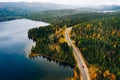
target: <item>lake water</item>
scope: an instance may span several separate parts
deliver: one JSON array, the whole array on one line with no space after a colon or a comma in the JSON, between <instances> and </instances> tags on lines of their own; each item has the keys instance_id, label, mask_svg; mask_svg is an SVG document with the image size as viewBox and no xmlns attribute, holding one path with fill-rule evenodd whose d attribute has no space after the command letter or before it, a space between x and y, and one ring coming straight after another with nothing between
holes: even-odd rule
<instances>
[{"instance_id":1,"label":"lake water","mask_svg":"<svg viewBox=\"0 0 120 80\"><path fill-rule=\"evenodd\" d=\"M48 60L41 58L43 57L39 57L32 59L28 58L28 54L30 53L31 46L35 44L30 40L28 39L27 35L28 29L35 27L43 26L46 25L50 25L48 24L43 22L39 22L26 19L19 19L17 20L8 21L4 22L0 22L0 80L64 80L68 77L74 76L73 75L73 69L68 66L67 67L61 66L58 64L54 62L46 61Z\"/></svg>"}]
</instances>

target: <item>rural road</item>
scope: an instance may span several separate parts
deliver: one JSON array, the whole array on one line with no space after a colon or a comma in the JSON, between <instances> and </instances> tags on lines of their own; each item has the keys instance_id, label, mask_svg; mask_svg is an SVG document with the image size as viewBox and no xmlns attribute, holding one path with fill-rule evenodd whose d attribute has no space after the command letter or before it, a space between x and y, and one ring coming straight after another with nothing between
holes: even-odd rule
<instances>
[{"instance_id":1,"label":"rural road","mask_svg":"<svg viewBox=\"0 0 120 80\"><path fill-rule=\"evenodd\" d=\"M65 34L67 42L68 42L68 45L73 47L73 51L75 59L77 63L78 68L80 69L82 77L81 75L81 78L83 80L91 80L90 77L88 69L85 62L84 63L84 59L80 51L72 42L70 38L69 34L72 28L71 26L70 28L66 28Z\"/></svg>"}]
</instances>

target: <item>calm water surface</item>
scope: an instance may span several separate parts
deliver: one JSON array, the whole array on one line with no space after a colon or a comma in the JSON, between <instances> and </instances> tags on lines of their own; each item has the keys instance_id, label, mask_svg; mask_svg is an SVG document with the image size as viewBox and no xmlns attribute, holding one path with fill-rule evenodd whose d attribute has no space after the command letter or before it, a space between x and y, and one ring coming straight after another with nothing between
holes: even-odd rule
<instances>
[{"instance_id":1,"label":"calm water surface","mask_svg":"<svg viewBox=\"0 0 120 80\"><path fill-rule=\"evenodd\" d=\"M66 77L69 77L73 75L73 69L68 66L66 67L61 66L58 64L54 62L50 62L45 59L41 58L43 57L38 57L33 59L29 59L28 56L28 55L30 52L31 46L35 44L30 40L28 39L27 35L28 29L35 27L43 26L46 25L50 25L48 24L43 22L39 22L25 19L18 19L20 20L15 20L3 22L0 22L0 80L65 80Z\"/></svg>"}]
</instances>

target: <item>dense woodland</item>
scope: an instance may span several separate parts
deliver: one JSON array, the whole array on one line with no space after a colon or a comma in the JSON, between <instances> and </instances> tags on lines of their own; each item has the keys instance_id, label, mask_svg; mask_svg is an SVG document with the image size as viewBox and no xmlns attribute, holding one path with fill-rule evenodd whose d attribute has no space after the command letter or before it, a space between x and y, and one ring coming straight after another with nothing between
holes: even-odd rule
<instances>
[{"instance_id":1,"label":"dense woodland","mask_svg":"<svg viewBox=\"0 0 120 80\"><path fill-rule=\"evenodd\" d=\"M59 11L55 10L57 11L47 11L40 13L41 12L33 13L29 14L25 16L26 18L39 21L44 21L50 23L54 25L59 26L61 27L65 25L69 27L69 26L73 26L80 23L87 22L91 20L105 18L109 17L114 16L120 15L120 14L119 12L111 13L105 13L91 12L84 12L73 10L65 10L67 11L63 10L57 10Z\"/></svg>"},{"instance_id":2,"label":"dense woodland","mask_svg":"<svg viewBox=\"0 0 120 80\"><path fill-rule=\"evenodd\" d=\"M68 46L67 42L65 41L64 30L65 32L65 27L63 28L62 29L57 27L57 29L55 26L49 25L51 26L48 26L37 28L30 29L28 32L28 35L29 39L33 39L36 43L36 46L34 47L32 47L31 51L32 53L30 54L38 53L36 54L41 54L43 56L47 58L49 58L53 60L58 61L61 63L66 63L70 65L72 67L76 66L75 65L75 60L72 53L72 48Z\"/></svg>"},{"instance_id":3,"label":"dense woodland","mask_svg":"<svg viewBox=\"0 0 120 80\"><path fill-rule=\"evenodd\" d=\"M111 17L113 16L106 18L102 19L98 19L83 23L78 24L73 27L72 32L72 39L75 40L75 43L82 53L85 58L89 64L96 65L99 70L100 71L96 72L99 75L95 77L98 79L96 80L119 80L120 78L120 15L117 15L117 17Z\"/></svg>"}]
</instances>

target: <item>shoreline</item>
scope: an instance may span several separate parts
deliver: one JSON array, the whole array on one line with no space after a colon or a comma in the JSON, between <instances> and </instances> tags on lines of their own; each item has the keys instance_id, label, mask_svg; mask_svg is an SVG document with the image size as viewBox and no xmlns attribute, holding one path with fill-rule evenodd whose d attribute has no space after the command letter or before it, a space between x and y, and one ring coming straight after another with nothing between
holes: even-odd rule
<instances>
[{"instance_id":1,"label":"shoreline","mask_svg":"<svg viewBox=\"0 0 120 80\"><path fill-rule=\"evenodd\" d=\"M39 57L37 56L42 56L44 58L48 59L49 61L53 61L57 63L67 65L74 69L75 67L76 66L68 62L63 62L65 61L54 58L50 57L49 56L37 53L31 53L27 56L30 58Z\"/></svg>"}]
</instances>

